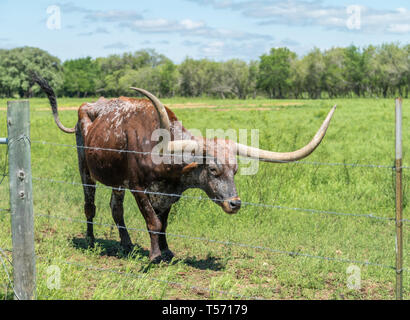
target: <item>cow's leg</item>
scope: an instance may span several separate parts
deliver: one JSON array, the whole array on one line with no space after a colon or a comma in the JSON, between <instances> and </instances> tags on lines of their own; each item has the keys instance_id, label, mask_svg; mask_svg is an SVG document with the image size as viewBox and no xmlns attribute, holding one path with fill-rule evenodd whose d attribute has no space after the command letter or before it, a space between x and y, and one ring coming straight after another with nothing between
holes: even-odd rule
<instances>
[{"instance_id":1,"label":"cow's leg","mask_svg":"<svg viewBox=\"0 0 410 320\"><path fill-rule=\"evenodd\" d=\"M174 257L174 255L171 250L169 250L166 238L166 232L168 216L171 208L169 208L157 216L159 217L162 226L161 231L159 235L159 245L161 253L162 259L169 261Z\"/></svg>"},{"instance_id":2,"label":"cow's leg","mask_svg":"<svg viewBox=\"0 0 410 320\"><path fill-rule=\"evenodd\" d=\"M132 243L125 225L124 221L123 212L124 214L123 205L125 191L119 191L113 190L111 196L110 206L112 210L112 214L114 221L117 226L119 230L119 234L121 241L121 245L128 253L132 248Z\"/></svg>"},{"instance_id":3,"label":"cow's leg","mask_svg":"<svg viewBox=\"0 0 410 320\"><path fill-rule=\"evenodd\" d=\"M162 229L162 225L160 220L153 209L148 197L141 188L133 187L131 188L133 189L132 193L135 198L139 208L145 220L146 224L150 237L151 242L151 246L149 256L150 260L154 262L159 262L161 259L161 251L159 243L159 234Z\"/></svg>"},{"instance_id":4,"label":"cow's leg","mask_svg":"<svg viewBox=\"0 0 410 320\"><path fill-rule=\"evenodd\" d=\"M160 260L161 252L159 245L159 237L158 232L161 232L162 226L160 219L157 216L149 200L148 195L144 193L144 189L139 184L139 179L145 175L139 169L136 155L131 153L127 154L129 177L129 188L134 191L131 191L145 220L150 235L151 243L149 257L151 261L156 261ZM138 145L135 128L127 131L128 150L142 150Z\"/></svg>"},{"instance_id":5,"label":"cow's leg","mask_svg":"<svg viewBox=\"0 0 410 320\"><path fill-rule=\"evenodd\" d=\"M85 214L87 221L87 229L86 238L89 245L89 246L93 248L95 239L93 231L93 219L95 216L96 208L94 203L95 195L95 183L92 179L88 179L88 177L84 178L86 179L82 179L83 183L83 184L87 184L89 186L84 186L84 193L85 201L84 208Z\"/></svg>"},{"instance_id":6,"label":"cow's leg","mask_svg":"<svg viewBox=\"0 0 410 320\"><path fill-rule=\"evenodd\" d=\"M81 179L83 184L84 198L85 203L84 206L85 215L87 220L87 229L86 238L88 243L90 247L94 247L94 242L95 240L93 232L93 219L95 215L96 208L94 203L95 199L95 188L96 182L92 178L89 171L88 167L86 163L84 148L82 148L84 144L82 135L79 129L79 125L77 123L76 133L77 149L79 168Z\"/></svg>"}]
</instances>

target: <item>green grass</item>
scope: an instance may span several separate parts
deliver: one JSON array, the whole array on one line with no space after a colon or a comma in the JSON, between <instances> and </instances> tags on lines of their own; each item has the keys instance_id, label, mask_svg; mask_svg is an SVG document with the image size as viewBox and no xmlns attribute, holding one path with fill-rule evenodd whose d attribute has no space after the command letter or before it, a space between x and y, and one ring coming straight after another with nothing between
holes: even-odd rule
<instances>
[{"instance_id":1,"label":"green grass","mask_svg":"<svg viewBox=\"0 0 410 320\"><path fill-rule=\"evenodd\" d=\"M234 294L267 299L394 299L395 271L391 269L357 264L361 269L361 290L348 289L346 270L350 263L298 256L188 238L168 237L169 244L175 255L173 262L150 266L148 257L149 237L145 231L130 230L131 239L137 246L131 255L124 255L119 247L118 233L115 228L95 225L97 245L93 250L85 248L85 224L39 216L45 215L84 220L82 187L77 185L50 183L46 180L34 180L35 242L37 257L37 295L39 299L238 299ZM312 138L331 106L337 103L338 107L324 141L305 162L374 164L392 166L394 162L394 101L379 99L323 100L224 100L175 98L163 100L164 104L209 104L216 108L173 109L186 128L198 128L204 133L206 128L260 129L260 147L277 151L289 151L301 147ZM172 208L167 233L237 243L317 256L368 262L395 266L395 223L391 221L244 205L237 215L227 215L211 201L182 199ZM394 217L395 204L394 177L391 169L341 166L320 166L309 164L279 164L259 163L259 172L253 176L235 176L242 201L294 208L305 208L345 213L372 214L382 217ZM32 142L32 168L34 177L80 183L75 149ZM45 141L75 145L75 137L61 132L55 125L46 99L31 99L31 141ZM110 191L99 187L96 198L97 214L95 222L113 225L109 204ZM125 198L126 227L145 230L145 223L130 193ZM0 212L0 248L12 248L9 213ZM408 99L404 102L403 119L404 162L407 166L410 115ZM46 284L50 276L47 271L51 264L61 268L61 289L49 289ZM404 218L409 218L409 171L404 169ZM63 125L73 127L77 117L75 109L60 112ZM8 178L0 186L0 208L8 208ZM404 267L409 268L408 250L409 230L408 222L404 228ZM82 102L96 100L91 99L59 99L59 107L79 106ZM0 136L6 136L6 111L0 110ZM5 295L6 273L0 268L0 299ZM404 298L409 300L409 276L404 271ZM188 190L185 195L206 196L201 190ZM0 145L0 170L4 163L5 147ZM6 109L6 100L0 100L0 108ZM215 109L224 108L233 111L219 111ZM270 110L258 110L259 106Z\"/></svg>"}]
</instances>

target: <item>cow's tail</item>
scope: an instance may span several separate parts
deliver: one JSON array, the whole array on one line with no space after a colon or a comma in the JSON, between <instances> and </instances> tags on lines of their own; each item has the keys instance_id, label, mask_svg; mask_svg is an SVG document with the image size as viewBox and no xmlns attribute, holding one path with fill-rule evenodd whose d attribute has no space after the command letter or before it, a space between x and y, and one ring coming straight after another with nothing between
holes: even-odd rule
<instances>
[{"instance_id":1,"label":"cow's tail","mask_svg":"<svg viewBox=\"0 0 410 320\"><path fill-rule=\"evenodd\" d=\"M55 122L59 128L60 129L64 132L67 133L73 133L75 132L75 128L66 128L61 122L59 118L57 105L57 101L56 96L53 90L45 79L42 78L35 73L31 75L33 79L41 88L47 95L51 106Z\"/></svg>"}]
</instances>

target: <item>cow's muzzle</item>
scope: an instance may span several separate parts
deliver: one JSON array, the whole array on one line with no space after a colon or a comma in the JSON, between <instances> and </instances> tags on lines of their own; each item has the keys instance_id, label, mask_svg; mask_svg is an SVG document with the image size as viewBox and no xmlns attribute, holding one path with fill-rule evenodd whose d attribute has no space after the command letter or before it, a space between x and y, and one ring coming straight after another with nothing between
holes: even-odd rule
<instances>
[{"instance_id":1,"label":"cow's muzzle","mask_svg":"<svg viewBox=\"0 0 410 320\"><path fill-rule=\"evenodd\" d=\"M233 198L225 199L222 203L221 201L221 205L223 209L226 213L233 214L238 212L241 206L241 201L239 197L231 197Z\"/></svg>"}]
</instances>

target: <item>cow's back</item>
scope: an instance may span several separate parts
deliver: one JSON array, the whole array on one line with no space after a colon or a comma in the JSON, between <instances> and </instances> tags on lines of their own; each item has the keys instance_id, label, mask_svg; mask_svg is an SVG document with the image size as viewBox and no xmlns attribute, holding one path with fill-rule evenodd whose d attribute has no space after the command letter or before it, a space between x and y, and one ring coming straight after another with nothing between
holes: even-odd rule
<instances>
[{"instance_id":1,"label":"cow's back","mask_svg":"<svg viewBox=\"0 0 410 320\"><path fill-rule=\"evenodd\" d=\"M85 104L79 109L79 122L84 139L86 160L92 176L97 180L107 185L114 186L126 186L129 176L129 156L135 157L140 170L144 171L149 170L153 171L153 165L150 152L157 142L151 140L152 132L160 127L158 114L150 101L145 99L137 99L122 97L108 100L101 97L97 102Z\"/></svg>"}]
</instances>

